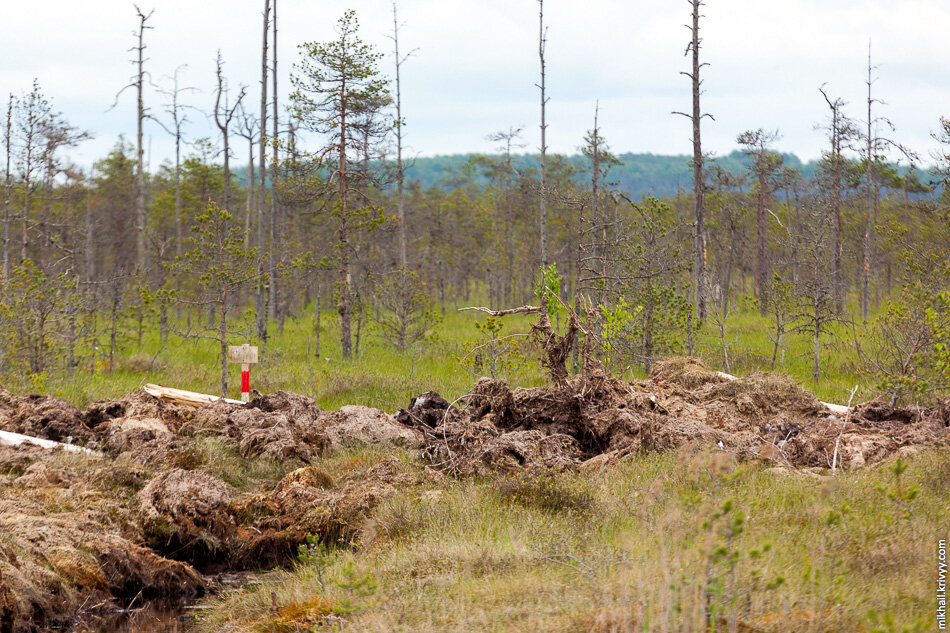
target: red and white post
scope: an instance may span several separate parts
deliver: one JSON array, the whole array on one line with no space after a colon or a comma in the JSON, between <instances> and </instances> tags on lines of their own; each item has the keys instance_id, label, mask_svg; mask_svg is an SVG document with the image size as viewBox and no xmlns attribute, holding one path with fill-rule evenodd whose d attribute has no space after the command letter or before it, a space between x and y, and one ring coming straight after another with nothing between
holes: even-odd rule
<instances>
[{"instance_id":1,"label":"red and white post","mask_svg":"<svg viewBox=\"0 0 950 633\"><path fill-rule=\"evenodd\" d=\"M246 344L239 346L229 346L228 351L230 362L241 363L242 368L241 377L241 402L249 402L250 398L250 387L249 383L250 371L250 365L258 363L258 347Z\"/></svg>"},{"instance_id":2,"label":"red and white post","mask_svg":"<svg viewBox=\"0 0 950 633\"><path fill-rule=\"evenodd\" d=\"M249 385L250 363L242 363L241 384L241 402L249 402Z\"/></svg>"}]
</instances>

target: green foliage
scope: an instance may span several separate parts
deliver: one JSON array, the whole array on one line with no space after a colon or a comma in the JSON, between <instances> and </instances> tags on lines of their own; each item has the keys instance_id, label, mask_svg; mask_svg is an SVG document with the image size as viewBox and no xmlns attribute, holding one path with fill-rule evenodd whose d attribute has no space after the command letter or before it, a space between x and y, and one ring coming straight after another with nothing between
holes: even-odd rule
<instances>
[{"instance_id":1,"label":"green foliage","mask_svg":"<svg viewBox=\"0 0 950 633\"><path fill-rule=\"evenodd\" d=\"M247 247L245 232L235 222L230 212L217 206L213 201L196 217L187 242L189 249L167 266L172 275L158 296L161 301L176 301L192 306L209 307L216 318L205 327L183 333L185 337L215 340L219 349L222 397L227 394L227 343L235 331L241 331L245 338L251 338L255 314L251 307L239 312L236 319L241 327L235 328L231 312L236 306L236 296L266 278L257 249Z\"/></svg>"},{"instance_id":2,"label":"green foliage","mask_svg":"<svg viewBox=\"0 0 950 633\"><path fill-rule=\"evenodd\" d=\"M382 278L376 288L376 298L382 309L376 318L380 331L380 337L402 352L433 335L433 329L438 323L440 319L434 310L428 289L415 272L401 269L392 272Z\"/></svg>"},{"instance_id":3,"label":"green foliage","mask_svg":"<svg viewBox=\"0 0 950 633\"><path fill-rule=\"evenodd\" d=\"M561 300L561 286L563 279L562 275L558 272L556 264L553 263L540 269L540 274L535 289L535 296L541 304L546 306L548 315L552 319L559 315L564 314L566 310Z\"/></svg>"},{"instance_id":4,"label":"green foliage","mask_svg":"<svg viewBox=\"0 0 950 633\"><path fill-rule=\"evenodd\" d=\"M678 234L679 225L669 205L651 197L640 203L630 202L625 220L630 229L629 235L619 237L616 243L610 246L611 253L606 256L612 263L607 276L617 279L612 283L603 283L594 289L605 298L598 305L601 335L609 339L600 343L606 365L622 371L628 364L637 363L647 370L655 358L683 349L688 327L692 324L691 305L687 298L685 272L687 265Z\"/></svg>"},{"instance_id":5,"label":"green foliage","mask_svg":"<svg viewBox=\"0 0 950 633\"><path fill-rule=\"evenodd\" d=\"M67 322L70 316L78 313L81 298L78 292L75 277L65 274L50 274L39 268L31 260L27 259L12 269L9 279L0 282L0 340L3 352L2 360L7 371L21 372L34 386L42 386L45 382L46 373L54 362L65 358L68 331Z\"/></svg>"},{"instance_id":6,"label":"green foliage","mask_svg":"<svg viewBox=\"0 0 950 633\"><path fill-rule=\"evenodd\" d=\"M230 306L228 295L262 278L258 270L259 256L258 250L247 246L245 232L236 223L231 213L211 202L197 215L186 243L189 247L185 253L167 266L172 273L197 281L191 288L191 300L200 303L218 303L225 307ZM163 292L172 296L176 295L170 284Z\"/></svg>"},{"instance_id":7,"label":"green foliage","mask_svg":"<svg viewBox=\"0 0 950 633\"><path fill-rule=\"evenodd\" d=\"M737 544L746 528L747 518L744 512L737 508L734 500L728 499L701 525L711 540L707 554L704 587L707 625L710 631L719 630L719 622L732 614L744 597L761 589L772 590L785 584L785 578L779 574L765 579L760 566L764 566L763 557L771 551L771 545L767 544L746 551ZM739 587L737 581L737 568L742 561L748 561L752 565L749 571L749 587L743 591Z\"/></svg>"},{"instance_id":8,"label":"green foliage","mask_svg":"<svg viewBox=\"0 0 950 633\"><path fill-rule=\"evenodd\" d=\"M482 322L476 321L473 325L480 335L475 341L466 341L464 347L467 351L460 360L460 365L472 374L480 376L486 373L493 378L501 377L510 378L524 370L529 362L525 347L530 343L527 334L502 335L505 324L502 318L490 315Z\"/></svg>"},{"instance_id":9,"label":"green foliage","mask_svg":"<svg viewBox=\"0 0 950 633\"><path fill-rule=\"evenodd\" d=\"M878 490L884 494L888 500L892 501L897 506L899 518L907 519L911 516L912 503L918 496L920 492L919 486L915 485L907 486L903 484L903 477L908 468L908 464L899 457L894 464L889 469L893 476L893 484L889 489L882 486L878 486Z\"/></svg>"},{"instance_id":10,"label":"green foliage","mask_svg":"<svg viewBox=\"0 0 950 633\"><path fill-rule=\"evenodd\" d=\"M345 117L368 117L377 113L390 101L386 80L379 75L378 64L383 56L370 45L364 44L358 37L359 23L353 10L347 10L337 22L338 39L325 43L310 42L300 45L301 59L294 67L296 71L291 80L295 90L291 97L293 114L309 128L319 133L331 135L333 144L341 144L347 149L356 144L359 131L343 129L353 121Z\"/></svg>"},{"instance_id":11,"label":"green foliage","mask_svg":"<svg viewBox=\"0 0 950 633\"><path fill-rule=\"evenodd\" d=\"M599 316L601 321L600 344L601 362L607 371L623 372L623 352L625 344L633 334L631 328L643 309L642 305L630 306L625 297L621 295L611 307L603 304L598 305Z\"/></svg>"},{"instance_id":12,"label":"green foliage","mask_svg":"<svg viewBox=\"0 0 950 633\"><path fill-rule=\"evenodd\" d=\"M935 296L932 305L926 309L926 316L927 322L933 332L934 342L934 368L939 374L942 385L950 385L950 290Z\"/></svg>"}]
</instances>

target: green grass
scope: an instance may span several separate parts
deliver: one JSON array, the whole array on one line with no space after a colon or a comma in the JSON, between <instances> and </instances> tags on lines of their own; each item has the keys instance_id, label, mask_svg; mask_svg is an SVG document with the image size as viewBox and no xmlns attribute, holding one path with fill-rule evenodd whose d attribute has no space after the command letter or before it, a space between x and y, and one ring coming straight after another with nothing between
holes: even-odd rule
<instances>
[{"instance_id":1,"label":"green grass","mask_svg":"<svg viewBox=\"0 0 950 633\"><path fill-rule=\"evenodd\" d=\"M365 323L359 355L348 362L341 359L339 335L339 319L328 311L323 315L320 356L316 358L314 322L311 309L305 318L287 318L282 332L273 326L267 354L260 365L251 366L251 387L265 393L281 389L290 390L313 397L325 408L337 408L345 404L364 404L393 411L408 405L410 398L431 388L454 398L468 391L477 376L461 366L459 360L469 351L466 342L477 339L472 314L450 311L434 329L428 341L402 353L381 339L374 331L373 323ZM93 372L86 364L67 377L53 371L48 379L32 383L21 376L7 376L4 383L10 390L47 392L82 406L99 399L117 397L151 383L214 394L220 393L220 369L217 344L206 340L183 339L172 334L168 347L161 350L157 328L153 323L144 330L141 346L136 340L125 341L111 374L101 358ZM543 384L543 374L535 364L528 364L513 376L518 384ZM527 332L530 328L528 318L515 316L506 321L504 333ZM240 366L231 364L229 368L229 397L238 398L240 386ZM258 343L236 335L230 343ZM134 324L129 321L127 328L134 331Z\"/></svg>"},{"instance_id":2,"label":"green grass","mask_svg":"<svg viewBox=\"0 0 950 633\"><path fill-rule=\"evenodd\" d=\"M519 501L495 480L446 480L422 489L408 489L378 508L354 549L314 549L292 570L274 572L260 584L214 601L210 616L199 624L199 631L218 631L226 622L251 631L319 630L330 625L341 631L704 631L708 611L721 631L922 631L934 628L934 562L936 542L950 531L950 464L936 451L916 457L902 477L902 486L919 486L919 495L904 508L887 498L896 485L890 463L835 478L776 474L759 465L740 465L718 454L694 451L642 457L594 474L547 473L547 482ZM272 612L272 590L280 610ZM727 503L733 510L719 517Z\"/></svg>"},{"instance_id":3,"label":"green grass","mask_svg":"<svg viewBox=\"0 0 950 633\"><path fill-rule=\"evenodd\" d=\"M261 364L251 368L251 387L260 391L291 390L313 397L325 408L337 408L344 404L364 404L394 411L407 405L410 398L432 388L451 400L467 392L477 376L459 362L481 336L473 324L481 318L470 312L460 313L450 308L442 321L432 329L430 339L402 354L379 337L372 322L364 322L360 354L350 361L341 360L338 317L330 311L324 312L319 359L314 353L315 333L312 310L304 310L305 317L287 319L282 332L272 324L268 353ZM30 381L22 376L6 376L3 381L9 390L47 392L83 406L95 400L120 396L150 382L212 394L220 392L220 373L216 342L171 337L168 345L162 350L153 317L146 325L141 343L125 338L111 374L100 356L93 372L87 363L68 377L55 369L47 379ZM776 371L785 373L826 401L845 402L853 386L860 385L857 400L873 398L876 386L858 372L851 329L843 324L822 338L822 379L816 384L812 379L811 339L805 334L787 334L785 360L777 364ZM729 315L726 334L732 372L741 375L754 371L768 370L772 350L770 322L752 309L736 310ZM711 322L697 336L694 354L703 358L711 368L725 370L719 338ZM517 386L544 385L545 375L530 357L503 376ZM527 316L505 317L502 335L528 333L531 319ZM229 397L238 397L240 381L239 366L229 365ZM636 365L624 372L628 378L643 378L642 370ZM237 335L229 343L258 342ZM128 321L125 330L135 332L135 323Z\"/></svg>"}]
</instances>

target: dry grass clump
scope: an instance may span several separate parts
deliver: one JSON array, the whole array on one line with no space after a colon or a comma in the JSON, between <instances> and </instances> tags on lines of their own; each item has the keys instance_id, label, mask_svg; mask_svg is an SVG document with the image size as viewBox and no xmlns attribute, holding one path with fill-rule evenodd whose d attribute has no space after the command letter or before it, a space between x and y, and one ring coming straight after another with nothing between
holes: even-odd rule
<instances>
[{"instance_id":1,"label":"dry grass clump","mask_svg":"<svg viewBox=\"0 0 950 633\"><path fill-rule=\"evenodd\" d=\"M289 618L303 630L324 626L351 632L406 631L435 632L467 630L569 632L678 631L790 632L888 630L883 622L907 623L912 631L934 627L931 605L933 543L950 529L946 511L950 496L942 475L946 459L937 451L925 451L898 474L893 460L831 479L790 471L777 472L693 449L686 453L642 456L588 475L549 471L501 479L443 479L437 486L408 484L370 513L360 538L347 548L321 546L292 572L219 601L198 631L217 631L226 623L257 630L293 630L287 616L309 600L347 608L325 616L306 611ZM272 610L272 590L279 610Z\"/></svg>"},{"instance_id":2,"label":"dry grass clump","mask_svg":"<svg viewBox=\"0 0 950 633\"><path fill-rule=\"evenodd\" d=\"M519 504L523 506L558 513L586 514L594 509L594 498L580 480L558 475L555 471L544 469L525 470L500 480L497 484L498 493L502 500Z\"/></svg>"},{"instance_id":3,"label":"dry grass clump","mask_svg":"<svg viewBox=\"0 0 950 633\"><path fill-rule=\"evenodd\" d=\"M695 389L709 383L717 383L724 382L724 379L708 369L700 359L688 357L675 357L655 362L650 369L650 378L656 380L677 384L687 389Z\"/></svg>"}]
</instances>

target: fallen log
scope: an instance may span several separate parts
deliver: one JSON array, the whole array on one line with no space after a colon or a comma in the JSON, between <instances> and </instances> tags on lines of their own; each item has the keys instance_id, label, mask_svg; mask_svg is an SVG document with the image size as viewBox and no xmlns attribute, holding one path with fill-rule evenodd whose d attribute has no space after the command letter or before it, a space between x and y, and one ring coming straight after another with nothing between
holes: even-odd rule
<instances>
[{"instance_id":1,"label":"fallen log","mask_svg":"<svg viewBox=\"0 0 950 633\"><path fill-rule=\"evenodd\" d=\"M848 406L819 401L819 402L835 415L847 415L852 408ZM738 377L718 370L716 373L719 377L729 381L733 381L738 380Z\"/></svg>"},{"instance_id":2,"label":"fallen log","mask_svg":"<svg viewBox=\"0 0 950 633\"><path fill-rule=\"evenodd\" d=\"M65 451L83 453L98 457L102 455L96 451L83 447L75 445L57 442L41 438L13 433L12 432L0 431L0 445L11 446L18 446L24 444L30 444L49 449L61 449Z\"/></svg>"},{"instance_id":3,"label":"fallen log","mask_svg":"<svg viewBox=\"0 0 950 633\"><path fill-rule=\"evenodd\" d=\"M162 400L176 404L188 406L197 407L213 403L223 399L219 396L216 396L161 386L154 384L146 384L142 389L147 393ZM232 404L244 404L243 401L224 398L224 402Z\"/></svg>"}]
</instances>

